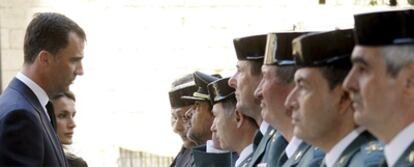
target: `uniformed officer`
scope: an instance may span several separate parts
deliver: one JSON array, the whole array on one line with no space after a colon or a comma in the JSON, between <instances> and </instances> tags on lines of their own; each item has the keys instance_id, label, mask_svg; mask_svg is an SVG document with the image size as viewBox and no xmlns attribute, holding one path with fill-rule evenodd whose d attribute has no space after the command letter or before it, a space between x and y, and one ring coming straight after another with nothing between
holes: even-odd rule
<instances>
[{"instance_id":1,"label":"uniformed officer","mask_svg":"<svg viewBox=\"0 0 414 167\"><path fill-rule=\"evenodd\" d=\"M414 164L414 98L414 11L410 8L409 10L387 11L359 14L354 16L355 22L356 45L352 54L352 58L353 66L344 83L344 88L350 93L355 111L354 116L356 122L361 125L367 127L368 130L386 144L384 153L388 166L413 166Z\"/></svg>"},{"instance_id":2,"label":"uniformed officer","mask_svg":"<svg viewBox=\"0 0 414 167\"><path fill-rule=\"evenodd\" d=\"M236 89L235 94L237 101L236 110L241 112L255 119L260 131L256 132L253 142L254 152L249 166L255 166L260 163L268 161L263 157L272 157L269 153L271 140L276 134L276 130L263 120L261 113L260 101L254 97L254 92L262 78L261 72L266 44L266 34L262 35L256 35L233 39L234 45L238 61L237 64L237 72L229 79L229 85Z\"/></svg>"},{"instance_id":3,"label":"uniformed officer","mask_svg":"<svg viewBox=\"0 0 414 167\"><path fill-rule=\"evenodd\" d=\"M293 128L291 116L291 112L284 105L287 96L294 86L293 78L296 70L295 63L293 59L291 43L293 39L305 33L303 32L281 32L279 33L269 33L267 36L267 43L264 61L262 68L262 73L263 77L255 92L256 97L261 100L262 111L263 119L271 124L271 126L277 128L281 135L277 135L272 139L272 143L279 146L271 150L274 156L271 160L267 162L267 166L277 167L284 165L288 158L290 162L285 165L287 166L295 166L299 164L303 166L319 166L324 154L317 149L311 149L311 146L305 143L300 139L294 136L293 135ZM287 141L290 142L286 145Z\"/></svg>"},{"instance_id":4,"label":"uniformed officer","mask_svg":"<svg viewBox=\"0 0 414 167\"><path fill-rule=\"evenodd\" d=\"M296 85L289 95L286 101L286 106L293 111L292 116L294 127L294 135L300 137L306 142L322 149L326 154L324 161L324 165L328 167L336 166L361 166L374 165L378 166L382 160L383 154L381 146L375 138L363 128L357 126L353 119L353 111L351 105L351 101L348 94L342 87L342 83L351 68L350 55L354 46L353 32L350 28L346 30L338 30L327 32L313 33L304 35L297 38L293 41L292 45L296 63L299 69L296 71L294 79Z\"/></svg>"},{"instance_id":5,"label":"uniformed officer","mask_svg":"<svg viewBox=\"0 0 414 167\"><path fill-rule=\"evenodd\" d=\"M189 74L180 78L173 82L172 88L169 92L169 96L171 107L172 124L174 132L178 134L181 138L183 142L183 145L180 151L170 166L173 167L190 167L193 161L192 159L191 148L195 146L195 143L188 138L187 139L187 134L189 126L189 118L185 117L185 113L193 106L194 102L193 100L182 99L181 96L191 96L196 90L197 92L197 87L194 82L192 74Z\"/></svg>"},{"instance_id":6,"label":"uniformed officer","mask_svg":"<svg viewBox=\"0 0 414 167\"><path fill-rule=\"evenodd\" d=\"M195 83L198 88L196 92L189 96L183 96L180 98L187 100L193 100L194 104L193 109L188 110L186 114L188 118L191 118L190 127L188 131L187 136L198 145L206 144L207 140L211 140L211 133L210 128L213 120L213 116L211 112L212 107L210 103L210 99L207 88L208 84L220 78L209 75L197 71L193 73Z\"/></svg>"},{"instance_id":7,"label":"uniformed officer","mask_svg":"<svg viewBox=\"0 0 414 167\"><path fill-rule=\"evenodd\" d=\"M233 159L232 153L226 150L222 150L219 144L212 137L212 133L210 129L214 118L212 112L211 113L212 106L210 102L210 95L208 94L208 90L207 85L212 82L220 78L210 75L197 71L193 73L194 81L198 88L197 91L192 94L192 96L182 96L181 98L195 101L192 109L188 110L186 114L189 119L191 116L190 127L187 136L192 140L196 142L197 146L192 149L192 152L194 160L193 166L199 167L220 166L232 166L234 162L233 163Z\"/></svg>"},{"instance_id":8,"label":"uniformed officer","mask_svg":"<svg viewBox=\"0 0 414 167\"><path fill-rule=\"evenodd\" d=\"M209 93L211 102L213 105L212 111L214 116L214 120L211 129L214 135L215 133L219 141L220 145L222 149L229 150L236 153L239 157L235 163L235 167L242 167L247 166L251 159L253 151L253 144L252 146L253 138L255 133L258 128L256 121L252 118L247 116L240 112L235 110L236 103L236 99L234 93L235 89L229 86L228 83L229 78L224 78L213 82L208 85Z\"/></svg>"}]
</instances>

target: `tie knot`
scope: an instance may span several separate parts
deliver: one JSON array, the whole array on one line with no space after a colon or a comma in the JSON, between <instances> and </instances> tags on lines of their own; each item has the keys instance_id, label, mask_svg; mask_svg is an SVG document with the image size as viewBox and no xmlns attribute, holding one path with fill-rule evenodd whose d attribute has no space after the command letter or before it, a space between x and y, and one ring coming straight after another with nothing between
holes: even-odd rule
<instances>
[{"instance_id":1,"label":"tie knot","mask_svg":"<svg viewBox=\"0 0 414 167\"><path fill-rule=\"evenodd\" d=\"M46 105L47 112L50 119L51 123L55 130L56 130L56 120L54 112L53 104L49 101Z\"/></svg>"}]
</instances>

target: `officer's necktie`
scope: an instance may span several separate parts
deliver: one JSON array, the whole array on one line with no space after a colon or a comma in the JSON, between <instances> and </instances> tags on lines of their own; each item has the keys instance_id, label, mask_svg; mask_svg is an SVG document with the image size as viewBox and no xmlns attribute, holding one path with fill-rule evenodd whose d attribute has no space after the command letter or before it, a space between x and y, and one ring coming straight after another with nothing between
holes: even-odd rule
<instances>
[{"instance_id":1,"label":"officer's necktie","mask_svg":"<svg viewBox=\"0 0 414 167\"><path fill-rule=\"evenodd\" d=\"M54 112L53 104L49 101L46 106L47 112L51 121L52 126L54 129L55 131L56 129L56 120Z\"/></svg>"},{"instance_id":2,"label":"officer's necktie","mask_svg":"<svg viewBox=\"0 0 414 167\"><path fill-rule=\"evenodd\" d=\"M283 153L279 160L279 164L282 165L285 163L286 163L286 162L288 159L287 155L285 154L287 153Z\"/></svg>"}]
</instances>

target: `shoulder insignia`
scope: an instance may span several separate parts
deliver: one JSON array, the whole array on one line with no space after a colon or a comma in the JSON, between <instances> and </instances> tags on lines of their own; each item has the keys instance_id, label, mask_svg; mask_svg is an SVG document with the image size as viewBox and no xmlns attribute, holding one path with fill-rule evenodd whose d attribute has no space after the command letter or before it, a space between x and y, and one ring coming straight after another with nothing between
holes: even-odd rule
<instances>
[{"instance_id":1,"label":"shoulder insignia","mask_svg":"<svg viewBox=\"0 0 414 167\"><path fill-rule=\"evenodd\" d=\"M272 136L274 134L275 130L273 129L272 129L269 134L269 136Z\"/></svg>"},{"instance_id":2,"label":"shoulder insignia","mask_svg":"<svg viewBox=\"0 0 414 167\"><path fill-rule=\"evenodd\" d=\"M414 161L414 150L410 152L406 158L407 161L411 163L413 163Z\"/></svg>"},{"instance_id":3,"label":"shoulder insignia","mask_svg":"<svg viewBox=\"0 0 414 167\"><path fill-rule=\"evenodd\" d=\"M378 151L382 151L383 150L383 146L376 142L369 142L367 146L366 145L365 150L369 153Z\"/></svg>"},{"instance_id":4,"label":"shoulder insignia","mask_svg":"<svg viewBox=\"0 0 414 167\"><path fill-rule=\"evenodd\" d=\"M339 165L343 165L344 164L346 159L347 159L347 156L344 156L340 158L338 162Z\"/></svg>"},{"instance_id":5,"label":"shoulder insignia","mask_svg":"<svg viewBox=\"0 0 414 167\"><path fill-rule=\"evenodd\" d=\"M300 150L295 156L295 161L299 160L300 158L303 154L302 150L301 152Z\"/></svg>"}]
</instances>

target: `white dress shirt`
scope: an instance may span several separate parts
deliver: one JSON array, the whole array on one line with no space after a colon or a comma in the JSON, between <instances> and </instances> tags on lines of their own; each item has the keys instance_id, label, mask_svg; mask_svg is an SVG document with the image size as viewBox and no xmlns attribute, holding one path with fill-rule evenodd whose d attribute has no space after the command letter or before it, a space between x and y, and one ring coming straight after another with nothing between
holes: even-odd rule
<instances>
[{"instance_id":1,"label":"white dress shirt","mask_svg":"<svg viewBox=\"0 0 414 167\"><path fill-rule=\"evenodd\" d=\"M236 160L235 165L236 167L240 165L249 155L253 153L253 144L249 144L251 145L246 146L241 152L238 159Z\"/></svg>"},{"instance_id":2,"label":"white dress shirt","mask_svg":"<svg viewBox=\"0 0 414 167\"><path fill-rule=\"evenodd\" d=\"M265 122L267 121L262 121L261 125L260 126L260 131L262 134L264 136L269 126L270 126L269 123Z\"/></svg>"},{"instance_id":3,"label":"white dress shirt","mask_svg":"<svg viewBox=\"0 0 414 167\"><path fill-rule=\"evenodd\" d=\"M293 136L293 137L286 147L285 151L286 155L289 158L287 159L291 158L292 155L296 152L299 147L299 146L303 141L295 136Z\"/></svg>"},{"instance_id":4,"label":"white dress shirt","mask_svg":"<svg viewBox=\"0 0 414 167\"><path fill-rule=\"evenodd\" d=\"M394 166L395 164L402 155L404 152L410 145L414 140L414 122L408 126L406 127L401 131L386 145L385 144L384 152L387 163L390 167Z\"/></svg>"},{"instance_id":5,"label":"white dress shirt","mask_svg":"<svg viewBox=\"0 0 414 167\"><path fill-rule=\"evenodd\" d=\"M17 72L16 78L22 82L26 85L32 90L39 101L44 110L44 111L46 115L50 122L50 118L47 112L46 106L49 101L49 98L45 91L37 84L32 80L23 74L24 73L19 72L18 74Z\"/></svg>"},{"instance_id":6,"label":"white dress shirt","mask_svg":"<svg viewBox=\"0 0 414 167\"><path fill-rule=\"evenodd\" d=\"M357 127L359 128L355 129L348 134L348 135L343 138L326 154L325 158L325 162L327 167L333 167L335 163L346 148L366 129L362 127Z\"/></svg>"},{"instance_id":7,"label":"white dress shirt","mask_svg":"<svg viewBox=\"0 0 414 167\"><path fill-rule=\"evenodd\" d=\"M225 153L230 151L219 149L214 147L214 144L212 140L207 140L206 147L206 152L209 153Z\"/></svg>"}]
</instances>

